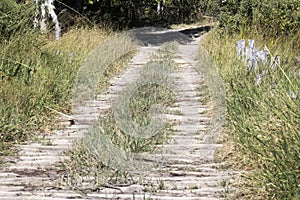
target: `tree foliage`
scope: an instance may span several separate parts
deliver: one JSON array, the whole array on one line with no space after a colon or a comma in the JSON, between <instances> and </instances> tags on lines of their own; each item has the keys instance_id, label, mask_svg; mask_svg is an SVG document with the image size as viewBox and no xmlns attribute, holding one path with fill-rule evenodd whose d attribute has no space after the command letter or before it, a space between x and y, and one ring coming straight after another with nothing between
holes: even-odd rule
<instances>
[{"instance_id":1,"label":"tree foliage","mask_svg":"<svg viewBox=\"0 0 300 200\"><path fill-rule=\"evenodd\" d=\"M204 15L206 15L218 18L221 26L231 31L239 31L247 27L255 28L269 35L292 34L298 31L300 27L300 0L284 0L280 1L276 0L129 0L55 0L56 12L61 16L60 23L70 25L76 24L76 18L60 14L68 10L68 15L81 13L96 24L101 23L107 24L116 28L134 27L154 25L167 25L177 23L184 23L199 19ZM0 21L1 25L0 30L2 34L7 34L16 29L19 23L14 23L20 21L24 21L23 13L28 11L28 9L19 10L20 6L16 8L16 4L25 0L0 0L0 12L1 16ZM24 24L31 24L29 21ZM29 18L27 21L33 20ZM19 16L21 20L17 19Z\"/></svg>"},{"instance_id":2,"label":"tree foliage","mask_svg":"<svg viewBox=\"0 0 300 200\"><path fill-rule=\"evenodd\" d=\"M17 4L15 1L7 0L1 0L0 3L0 42L4 39L8 40L9 38L10 37L15 35L16 34L24 34L33 27L29 25L33 24L33 18L30 17L34 15L34 11L33 7L29 7L21 4Z\"/></svg>"},{"instance_id":3,"label":"tree foliage","mask_svg":"<svg viewBox=\"0 0 300 200\"><path fill-rule=\"evenodd\" d=\"M234 31L239 30L246 26L250 27L254 27L267 34L272 35L287 34L291 34L299 30L300 26L300 0L280 0L282 1L274 0L226 0L221 6L221 12L219 16L219 19L222 26Z\"/></svg>"},{"instance_id":4,"label":"tree foliage","mask_svg":"<svg viewBox=\"0 0 300 200\"><path fill-rule=\"evenodd\" d=\"M84 15L88 16L88 18L97 22L105 22L109 24L114 25L118 27L122 27L126 26L133 27L156 24L182 23L183 22L192 21L192 20L200 17L200 11L201 1L191 0L121 0L68 0L63 3L73 8L73 10L82 11ZM74 1L84 1L83 5L81 9L74 7ZM57 6L62 9L67 7L61 4L59 0L57 0Z\"/></svg>"},{"instance_id":5,"label":"tree foliage","mask_svg":"<svg viewBox=\"0 0 300 200\"><path fill-rule=\"evenodd\" d=\"M206 15L214 17L218 17L221 25L232 31L237 31L244 27L255 27L264 31L268 32L268 34L276 35L284 33L292 33L298 30L300 26L300 0L284 0L280 1L276 0L192 0L106 0L65 0L66 4L81 12L96 22L103 22L120 27L133 27L157 24L162 24L181 23L188 22L199 19L202 15ZM76 2L81 2L82 8L74 6Z\"/></svg>"}]
</instances>

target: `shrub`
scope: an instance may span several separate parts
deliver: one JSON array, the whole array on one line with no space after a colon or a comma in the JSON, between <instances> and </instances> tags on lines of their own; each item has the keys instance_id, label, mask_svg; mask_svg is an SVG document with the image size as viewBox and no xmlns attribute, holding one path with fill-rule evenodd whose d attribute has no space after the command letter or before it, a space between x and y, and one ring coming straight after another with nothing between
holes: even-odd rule
<instances>
[{"instance_id":1,"label":"shrub","mask_svg":"<svg viewBox=\"0 0 300 200\"><path fill-rule=\"evenodd\" d=\"M33 24L34 8L32 5L18 4L13 1L9 0L1 0L0 3L0 33L1 37L0 38L0 42L4 40L9 40L9 38L17 34L23 35L30 31L33 31Z\"/></svg>"},{"instance_id":2,"label":"shrub","mask_svg":"<svg viewBox=\"0 0 300 200\"><path fill-rule=\"evenodd\" d=\"M222 4L221 8L221 12L219 18L221 26L226 27L227 30L235 31L239 31L243 29L247 26L254 27L264 32L264 34L272 36L282 34L292 34L296 32L300 27L300 2L297 0L285 0L281 1L273 0L243 0L239 1L231 0L227 0Z\"/></svg>"}]
</instances>

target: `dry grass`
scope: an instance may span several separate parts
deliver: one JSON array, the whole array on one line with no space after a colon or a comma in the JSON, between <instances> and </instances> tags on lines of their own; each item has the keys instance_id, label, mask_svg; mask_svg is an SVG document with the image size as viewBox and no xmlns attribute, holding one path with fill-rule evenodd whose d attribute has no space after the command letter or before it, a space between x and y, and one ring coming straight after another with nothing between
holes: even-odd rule
<instances>
[{"instance_id":1,"label":"dry grass","mask_svg":"<svg viewBox=\"0 0 300 200\"><path fill-rule=\"evenodd\" d=\"M300 194L299 187L299 179L300 175L299 166L300 141L299 132L300 100L299 93L295 100L289 95L292 90L300 92L299 78L300 74L299 67L293 60L294 57L298 57L299 45L296 41L299 37L299 33L291 37L282 36L278 38L262 38L261 34L253 33L237 35L229 35L226 33L212 32L201 42L208 50L213 57L223 79L226 90L227 110L227 119L225 131L223 135L224 149L218 154L219 158L228 162L229 166L248 171L244 176L239 185L240 189L236 197L239 199L261 199L265 198L276 199L299 199ZM247 39L249 38L254 39L261 50L266 44L273 55L281 55L281 65L275 70L270 70L269 66L259 66L261 74L264 71L261 84L257 85L255 74L248 72L246 65L236 57L235 42L243 38Z\"/></svg>"},{"instance_id":2,"label":"dry grass","mask_svg":"<svg viewBox=\"0 0 300 200\"><path fill-rule=\"evenodd\" d=\"M204 19L197 21L199 22L195 22L190 24L173 24L169 27L172 29L189 29L198 28L202 26L217 26L218 24L217 20L213 18L202 18Z\"/></svg>"},{"instance_id":3,"label":"dry grass","mask_svg":"<svg viewBox=\"0 0 300 200\"><path fill-rule=\"evenodd\" d=\"M108 31L104 31L96 27L92 28L86 28L72 29L66 33L61 37L59 41L58 41L53 38L49 42L48 38L43 38L44 42L46 43L43 47L43 49L47 50L55 54L64 58L73 58L76 62L81 63L85 58L91 50L92 50L103 41L112 33Z\"/></svg>"}]
</instances>

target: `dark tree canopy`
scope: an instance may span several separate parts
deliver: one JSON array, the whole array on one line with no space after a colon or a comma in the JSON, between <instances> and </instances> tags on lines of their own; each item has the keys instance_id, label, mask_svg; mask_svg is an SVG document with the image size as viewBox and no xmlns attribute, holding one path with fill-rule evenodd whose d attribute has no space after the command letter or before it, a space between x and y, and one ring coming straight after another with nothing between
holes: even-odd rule
<instances>
[{"instance_id":1,"label":"dark tree canopy","mask_svg":"<svg viewBox=\"0 0 300 200\"><path fill-rule=\"evenodd\" d=\"M145 26L160 25L166 26L170 24L194 22L199 19L204 15L218 19L221 26L233 32L238 31L246 27L254 27L262 30L269 34L275 35L282 34L292 34L298 31L300 26L300 17L299 13L300 5L300 0L284 0L280 1L276 0L55 0L55 7L61 24L66 27L77 25L76 16L83 15L95 24L99 24L103 23L115 28L119 29ZM35 2L30 0L0 0L0 12L6 12L16 3L22 3ZM8 20L4 22L13 21L14 20Z\"/></svg>"},{"instance_id":2,"label":"dark tree canopy","mask_svg":"<svg viewBox=\"0 0 300 200\"><path fill-rule=\"evenodd\" d=\"M95 22L104 22L120 28L125 27L133 27L156 24L164 24L188 22L196 19L201 16L201 1L191 0L67 0L63 1L57 0L56 4L59 11L72 7L68 10L74 10L86 16L91 20Z\"/></svg>"}]
</instances>

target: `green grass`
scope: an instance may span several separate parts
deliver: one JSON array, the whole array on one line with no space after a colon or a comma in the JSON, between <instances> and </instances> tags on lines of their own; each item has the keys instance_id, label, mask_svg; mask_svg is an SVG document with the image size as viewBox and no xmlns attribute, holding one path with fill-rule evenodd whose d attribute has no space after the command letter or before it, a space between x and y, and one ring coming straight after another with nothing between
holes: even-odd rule
<instances>
[{"instance_id":1,"label":"green grass","mask_svg":"<svg viewBox=\"0 0 300 200\"><path fill-rule=\"evenodd\" d=\"M12 3L13 10L5 12L0 18L3 33L0 38L0 112L0 156L5 156L17 153L17 149L14 148L15 144L19 144L27 141L40 132L49 132L56 127L54 123L56 119L56 113L52 112L49 108L65 113L69 113L71 109L70 102L70 94L73 86L73 82L81 63L89 52L100 42L106 38L108 34L96 28L72 30L61 37L60 41L55 41L51 33L42 35L36 30L32 30L32 16L34 16L34 8L30 5L16 4ZM11 23L15 25L13 29Z\"/></svg>"},{"instance_id":2,"label":"green grass","mask_svg":"<svg viewBox=\"0 0 300 200\"><path fill-rule=\"evenodd\" d=\"M175 65L172 61L177 46L174 42L164 46L153 55L152 60L141 69L140 76L137 81L127 86L122 93L114 103L113 108L106 116L99 119L97 123L90 127L88 134L77 143L74 148L68 153L70 160L65 165L68 176L68 184L76 188L82 188L83 182L76 182L75 177L90 177L95 181L90 185L95 187L105 183L111 184L132 182L129 170L132 167L131 156L137 153L148 152L153 152L156 148L156 144L160 144L166 141L171 132L170 128L170 124L158 124L162 127L155 126L158 121L153 119L150 112L154 105L161 104L160 113L164 113L167 106L171 105L174 101L174 95L167 86L172 81L169 77L170 69L174 69ZM130 124L127 128L121 123L122 119L126 119L125 124ZM132 128L134 123L138 128ZM143 135L146 131L150 135Z\"/></svg>"},{"instance_id":3,"label":"green grass","mask_svg":"<svg viewBox=\"0 0 300 200\"><path fill-rule=\"evenodd\" d=\"M300 194L300 108L300 95L295 100L291 97L290 92L294 92L297 94L300 90L300 68L298 63L293 62L294 57L299 57L300 50L298 40L299 42L300 33L294 35L289 37L283 36L276 38L264 38L259 34L235 35L231 35L224 33L221 34L216 31L209 34L202 43L212 56L218 68L223 79L226 90L227 114L226 130L225 131L227 144L219 156L229 162L233 166L250 170L245 175L245 184L240 186L240 192L238 198L242 198L241 194L246 199L265 199L266 197L270 199L300 199ZM273 55L281 55L282 64L274 71L268 66L259 65L259 73L263 74L261 84L257 84L255 74L247 71L247 67L245 63L237 58L235 48L235 42L243 38L246 39L254 39L261 50L266 44Z\"/></svg>"},{"instance_id":4,"label":"green grass","mask_svg":"<svg viewBox=\"0 0 300 200\"><path fill-rule=\"evenodd\" d=\"M99 34L98 31L79 30L78 33L85 32L85 35L80 35L74 32L65 36L59 41L50 41L39 37L34 33L29 33L25 36L16 36L6 42L1 43L0 62L0 67L1 81L0 88L1 94L0 101L1 105L0 110L0 155L9 155L11 148L8 148L15 143L26 141L34 134L39 131L44 132L55 128L52 124L55 114L50 111L47 107L66 113L70 112L70 93L72 89L74 79L80 66L80 62L86 54L87 49L91 48L91 45L85 46L87 42L94 45L97 40L99 42L105 38L105 34ZM84 51L78 51L74 48L68 50L69 46L76 46L78 49L83 47ZM93 43L91 42L93 36Z\"/></svg>"},{"instance_id":5,"label":"green grass","mask_svg":"<svg viewBox=\"0 0 300 200\"><path fill-rule=\"evenodd\" d=\"M63 60L46 51L41 50L36 46L36 41L32 38L14 37L14 41L9 42L2 50L1 63L1 71L2 77L0 89L3 95L0 100L1 104L0 113L1 117L0 126L0 141L2 149L0 155L6 155L6 147L5 143L26 141L31 132L41 130L45 130L47 124L53 119L45 106L65 107L67 100L70 87L68 83L74 74L72 65L67 65Z\"/></svg>"}]
</instances>

